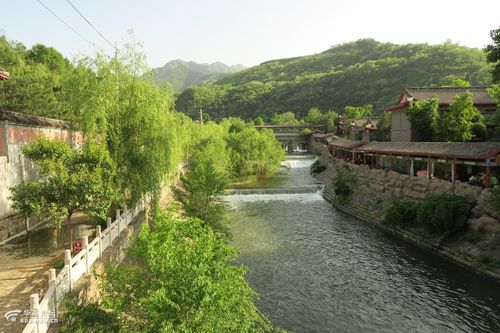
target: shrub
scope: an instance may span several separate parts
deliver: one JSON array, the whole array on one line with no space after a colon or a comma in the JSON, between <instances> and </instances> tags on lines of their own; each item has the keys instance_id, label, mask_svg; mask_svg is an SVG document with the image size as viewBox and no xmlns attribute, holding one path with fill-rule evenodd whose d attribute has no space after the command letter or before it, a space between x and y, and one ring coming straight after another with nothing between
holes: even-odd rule
<instances>
[{"instance_id":1,"label":"shrub","mask_svg":"<svg viewBox=\"0 0 500 333\"><path fill-rule=\"evenodd\" d=\"M318 174L326 170L326 166L322 165L319 160L317 160L312 164L310 169L312 174Z\"/></svg>"},{"instance_id":2,"label":"shrub","mask_svg":"<svg viewBox=\"0 0 500 333\"><path fill-rule=\"evenodd\" d=\"M442 193L444 194L432 194L425 198L417 207L417 223L432 233L446 232L454 230L464 225L470 213L471 207L464 197L451 195Z\"/></svg>"},{"instance_id":3,"label":"shrub","mask_svg":"<svg viewBox=\"0 0 500 333\"><path fill-rule=\"evenodd\" d=\"M491 195L490 204L491 208L500 213L500 187L498 186L497 186L491 190Z\"/></svg>"},{"instance_id":4,"label":"shrub","mask_svg":"<svg viewBox=\"0 0 500 333\"><path fill-rule=\"evenodd\" d=\"M221 222L224 218L225 212L225 205L222 199L227 181L227 174L217 171L215 167L209 159L198 159L195 166L186 176L180 178L182 190L177 192L177 197L183 205L186 212L190 215L201 219L219 230L223 230Z\"/></svg>"},{"instance_id":5,"label":"shrub","mask_svg":"<svg viewBox=\"0 0 500 333\"><path fill-rule=\"evenodd\" d=\"M383 222L388 225L395 226L408 226L414 224L416 220L417 214L417 208L418 204L414 202L406 200L396 199L391 203L391 205L386 211Z\"/></svg>"},{"instance_id":6,"label":"shrub","mask_svg":"<svg viewBox=\"0 0 500 333\"><path fill-rule=\"evenodd\" d=\"M344 200L348 198L352 193L352 188L355 184L357 179L355 175L347 168L346 168L339 171L333 181L333 185L335 194Z\"/></svg>"}]
</instances>

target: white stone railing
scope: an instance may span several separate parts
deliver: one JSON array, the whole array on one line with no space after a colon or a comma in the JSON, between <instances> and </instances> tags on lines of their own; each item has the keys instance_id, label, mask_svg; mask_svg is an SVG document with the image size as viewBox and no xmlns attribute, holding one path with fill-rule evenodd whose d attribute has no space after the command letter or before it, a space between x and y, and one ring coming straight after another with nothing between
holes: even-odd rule
<instances>
[{"instance_id":1,"label":"white stone railing","mask_svg":"<svg viewBox=\"0 0 500 333\"><path fill-rule=\"evenodd\" d=\"M145 209L146 204L146 200L141 200L134 208L129 210L126 206L122 214L118 209L116 213L117 218L113 223L109 217L107 223L107 227L102 233L99 225L96 229L96 236L93 241L89 243L87 236L83 237L83 249L72 258L70 249L65 251L64 267L56 277L56 269L49 269L49 286L40 302L38 294L32 294L30 297L29 321L23 331L23 333L44 333L48 331L50 325L57 322L58 314L58 307L65 294L69 292L73 289L73 285L83 276L91 272L92 266L97 259L101 258L103 253L129 224L133 221L136 216Z\"/></svg>"}]
</instances>

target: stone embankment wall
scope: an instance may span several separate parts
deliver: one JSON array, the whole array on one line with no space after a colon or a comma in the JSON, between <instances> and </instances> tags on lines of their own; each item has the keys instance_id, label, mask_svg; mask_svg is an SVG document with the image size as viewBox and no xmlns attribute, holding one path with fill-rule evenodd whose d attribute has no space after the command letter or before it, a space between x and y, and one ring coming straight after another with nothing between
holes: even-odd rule
<instances>
[{"instance_id":1,"label":"stone embankment wall","mask_svg":"<svg viewBox=\"0 0 500 333\"><path fill-rule=\"evenodd\" d=\"M328 168L316 177L325 184L324 197L339 209L370 223L374 223L385 230L419 245L433 250L465 266L471 267L500 281L500 262L494 263L500 259L500 215L491 209L489 203L490 191L477 186L472 186L466 183L458 182L454 183L437 179L429 180L425 178L413 177L389 170L371 169L366 165L354 165L331 156L326 146L320 143L311 142L309 147L312 152L320 156L320 162ZM394 198L419 201L432 193L447 193L465 197L473 206L472 215L467 222L468 230L460 237L455 237L451 243L448 236L440 239L430 239L412 233L405 230L388 228L382 224L386 210ZM338 171L344 168L349 168L356 176L357 180L353 187L353 193L347 201L341 203L335 196L332 183ZM475 243L466 240L471 238Z\"/></svg>"},{"instance_id":2,"label":"stone embankment wall","mask_svg":"<svg viewBox=\"0 0 500 333\"><path fill-rule=\"evenodd\" d=\"M39 222L32 218L28 223L24 219L16 216L14 211L8 198L10 194L9 188L17 185L26 179L37 179L37 171L34 165L30 160L25 158L22 153L22 147L27 143L34 140L39 136L43 135L49 138L63 140L75 146L83 141L80 133L72 131L67 123L61 121L38 117L26 116L10 112L0 111L0 122L0 244L4 241L12 237L21 234Z\"/></svg>"}]
</instances>

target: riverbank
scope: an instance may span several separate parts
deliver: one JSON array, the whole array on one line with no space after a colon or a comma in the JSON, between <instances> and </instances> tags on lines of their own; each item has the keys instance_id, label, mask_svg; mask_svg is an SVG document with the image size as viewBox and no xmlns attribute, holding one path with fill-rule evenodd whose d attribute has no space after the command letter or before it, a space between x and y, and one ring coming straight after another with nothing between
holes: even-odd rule
<instances>
[{"instance_id":1,"label":"riverbank","mask_svg":"<svg viewBox=\"0 0 500 333\"><path fill-rule=\"evenodd\" d=\"M339 210L354 216L364 221L375 225L382 230L437 254L479 274L500 283L500 227L499 216L488 207L488 191L462 183L454 183L438 180L428 181L424 179L402 175L396 172L374 169L370 169L366 166L353 165L332 157L324 145L312 142L310 146L311 152L319 155L321 164L327 168L315 177L325 185L323 197ZM442 193L444 192L464 196L473 206L472 215L467 222L467 228L458 233L447 235L430 235L417 228L405 229L388 227L382 223L385 211L395 197L416 201L420 201L431 193ZM353 193L347 200L340 200L335 196L332 186L332 182L338 171L347 167L356 175L357 181L352 187Z\"/></svg>"}]
</instances>

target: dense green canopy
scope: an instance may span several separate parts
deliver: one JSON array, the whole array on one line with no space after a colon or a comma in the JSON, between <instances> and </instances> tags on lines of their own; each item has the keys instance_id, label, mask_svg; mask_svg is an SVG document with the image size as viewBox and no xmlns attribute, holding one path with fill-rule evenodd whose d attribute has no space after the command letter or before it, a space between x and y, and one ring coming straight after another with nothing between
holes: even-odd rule
<instances>
[{"instance_id":1,"label":"dense green canopy","mask_svg":"<svg viewBox=\"0 0 500 333\"><path fill-rule=\"evenodd\" d=\"M324 111L332 110L343 111L345 106L371 104L377 107L394 103L402 88L409 86L453 85L457 78L475 85L490 84L490 66L486 61L485 54L480 50L449 43L439 45L417 44L398 45L390 43L381 43L371 39L364 39L335 46L323 53L301 57L268 61L259 65L227 76L216 83L204 86L188 88L177 97L176 109L193 117L197 116L200 108L216 119L227 116L236 116L251 119L261 116L268 120L276 113L291 111L296 113L298 118L304 117L310 108L317 107Z\"/></svg>"}]
</instances>

